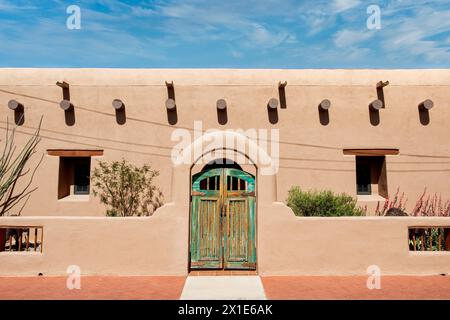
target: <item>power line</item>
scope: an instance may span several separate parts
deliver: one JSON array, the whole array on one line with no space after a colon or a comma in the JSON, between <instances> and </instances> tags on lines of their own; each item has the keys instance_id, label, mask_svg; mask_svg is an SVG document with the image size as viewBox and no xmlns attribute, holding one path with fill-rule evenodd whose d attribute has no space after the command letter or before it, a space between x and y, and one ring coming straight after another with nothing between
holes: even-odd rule
<instances>
[{"instance_id":1,"label":"power line","mask_svg":"<svg viewBox=\"0 0 450 320\"><path fill-rule=\"evenodd\" d=\"M162 154L145 152L123 149L119 148L102 146L103 145L91 144L82 142L78 142L59 138L51 137L40 134L39 136L44 139L46 139L63 142L87 146L102 149L118 151L130 153L134 153L152 156L171 158L171 156ZM17 130L15 131L22 134L33 136L35 134ZM6 130L8 129L4 127L0 127L0 129Z\"/></svg>"},{"instance_id":2,"label":"power line","mask_svg":"<svg viewBox=\"0 0 450 320\"><path fill-rule=\"evenodd\" d=\"M268 142L273 142L286 145L291 145L301 147L306 147L322 149L333 150L342 150L342 148L322 145L286 141L280 140L281 141L276 141L268 139ZM165 127L172 129L184 129L190 131L195 132L195 129L187 127L166 124L154 121L146 120L141 119L127 116L127 120ZM131 144L139 146L145 146L158 148L165 149L171 149L171 147L161 146L146 144L140 144L136 143L124 142L117 140L115 141L111 139L101 138L97 138L86 136L77 135L80 137L90 139L95 139L126 144ZM28 98L50 103L58 105L59 102L34 96L18 93L2 89L0 89L0 92L16 95ZM401 153L400 155L404 156L413 157L423 158L442 159L450 159L450 156L442 155L427 155L413 154ZM80 106L77 106L77 109L102 115L110 117L115 117L115 114L113 114L84 107ZM68 135L68 134L56 131L53 131L53 133ZM43 131L52 132L51 130L46 129L42 129ZM288 160L295 160L293 159L285 158ZM0 122L4 123L6 122L0 121Z\"/></svg>"}]
</instances>

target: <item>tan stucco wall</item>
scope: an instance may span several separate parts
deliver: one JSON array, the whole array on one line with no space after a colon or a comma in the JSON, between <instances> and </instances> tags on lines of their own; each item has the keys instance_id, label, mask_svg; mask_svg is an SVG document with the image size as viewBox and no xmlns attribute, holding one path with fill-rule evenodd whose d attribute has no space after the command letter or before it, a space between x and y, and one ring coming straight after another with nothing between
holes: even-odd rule
<instances>
[{"instance_id":1,"label":"tan stucco wall","mask_svg":"<svg viewBox=\"0 0 450 320\"><path fill-rule=\"evenodd\" d=\"M322 218L303 218L295 217L290 209L280 203L271 206L262 208L264 215L259 215L258 236L258 264L261 275L360 275L367 274L367 268L372 265L378 266L384 275L433 275L450 273L450 252L433 252L417 253L409 251L408 242L408 227L450 226L450 218L362 217Z\"/></svg>"},{"instance_id":2,"label":"tan stucco wall","mask_svg":"<svg viewBox=\"0 0 450 320\"><path fill-rule=\"evenodd\" d=\"M158 213L150 218L134 218L70 217L0 218L0 226L22 226L26 225L43 226L44 237L43 253L14 253L4 252L0 253L0 275L36 275L40 273L47 275L61 275L66 273L67 268L71 265L76 265L80 267L83 274L114 275L180 275L187 274L188 256L188 216L181 214L180 208L173 210L173 206L167 205L158 210Z\"/></svg>"},{"instance_id":3,"label":"tan stucco wall","mask_svg":"<svg viewBox=\"0 0 450 320\"><path fill-rule=\"evenodd\" d=\"M347 218L297 218L284 204L261 205L258 217L258 272L262 275L366 275L368 266L375 265L380 267L382 275L433 275L450 272L450 252L435 252L413 253L408 251L408 226L450 226L450 218L391 218L369 217ZM0 226L25 225L39 225L44 227L44 240L43 253L0 253L0 275L64 275L69 265L79 266L83 275L185 275L188 271L188 207L181 208L169 205L162 208L153 216L149 218L52 217L0 218Z\"/></svg>"},{"instance_id":4,"label":"tan stucco wall","mask_svg":"<svg viewBox=\"0 0 450 320\"><path fill-rule=\"evenodd\" d=\"M16 99L25 105L25 122L18 132L31 133L43 115L42 140L38 150L42 154L48 149L105 149L102 161L125 158L137 164L150 163L162 173L157 181L169 203L175 193L182 193L182 205L188 205L189 171L184 172L177 185L173 183L173 169L169 156L174 143L169 139L174 128L192 128L195 119L203 121L203 130L212 129L280 128L280 169L276 178L276 200L284 201L291 185L299 185L305 189L330 189L356 196L354 156L343 156L343 148L400 148L400 156L387 156L388 188L391 195L399 186L409 197L408 208L413 207L415 200L427 186L429 193L440 192L444 198L450 198L450 142L448 137L450 70L173 70L43 69L0 69L0 127L5 128L6 117L14 118L13 112L6 107L9 99ZM32 196L23 213L24 216L101 216L106 211L92 195L88 201L57 200L58 158L46 155L34 181L39 188ZM287 109L278 109L279 122L274 125L269 122L266 104L271 97L278 98L278 81L287 81ZM380 123L377 127L370 124L368 104L376 98L375 83L390 80L390 85L384 89L386 108L380 111ZM67 81L71 86L71 99L75 107L75 125L67 126L59 103L62 98L62 90L54 84L58 81ZM174 126L169 124L164 103L167 98L166 81L174 81L179 122ZM430 112L430 124L424 127L419 120L418 104L425 99L432 99L436 105ZM126 104L127 123L123 125L117 124L111 102L118 97ZM319 122L318 104L325 98L332 100L329 125L325 126ZM216 100L225 98L228 104L228 124L220 125L217 119ZM361 202L373 208L377 201ZM18 142L23 142L26 135L18 134ZM259 192L264 192L265 184L259 184Z\"/></svg>"}]
</instances>

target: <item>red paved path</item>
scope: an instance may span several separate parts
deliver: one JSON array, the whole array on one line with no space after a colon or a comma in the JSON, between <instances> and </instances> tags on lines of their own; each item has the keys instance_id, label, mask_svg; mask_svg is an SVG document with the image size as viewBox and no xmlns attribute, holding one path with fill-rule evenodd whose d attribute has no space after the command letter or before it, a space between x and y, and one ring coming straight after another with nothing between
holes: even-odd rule
<instances>
[{"instance_id":1,"label":"red paved path","mask_svg":"<svg viewBox=\"0 0 450 320\"><path fill-rule=\"evenodd\" d=\"M353 300L364 299L405 299L407 300L438 299L450 300L450 277L437 276L417 277L395 276L383 276L381 279L381 290L369 290L366 285L367 277L317 277L262 277L264 288L268 299L294 299L298 300L307 299L328 299L349 299Z\"/></svg>"},{"instance_id":2,"label":"red paved path","mask_svg":"<svg viewBox=\"0 0 450 320\"><path fill-rule=\"evenodd\" d=\"M443 299L450 300L450 277L437 276L423 277L383 276L381 280L381 290L368 290L366 284L367 277L262 277L264 288L268 299L422 299ZM66 285L66 277L0 277L0 300L11 299L112 299L116 300L127 299L145 299L149 300L160 299L179 299L185 282L185 277L81 277L81 290L67 290Z\"/></svg>"},{"instance_id":3,"label":"red paved path","mask_svg":"<svg viewBox=\"0 0 450 320\"><path fill-rule=\"evenodd\" d=\"M136 299L154 300L179 299L185 282L185 277L81 277L81 290L68 290L66 285L67 277L0 277L0 300L13 299L55 299L59 300L82 299L90 299L138 300Z\"/></svg>"}]
</instances>

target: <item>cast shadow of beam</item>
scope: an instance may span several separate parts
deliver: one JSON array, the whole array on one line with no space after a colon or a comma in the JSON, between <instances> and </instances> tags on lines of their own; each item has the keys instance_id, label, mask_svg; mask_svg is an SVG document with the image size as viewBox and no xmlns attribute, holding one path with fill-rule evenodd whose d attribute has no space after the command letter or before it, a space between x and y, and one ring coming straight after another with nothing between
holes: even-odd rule
<instances>
[{"instance_id":1,"label":"cast shadow of beam","mask_svg":"<svg viewBox=\"0 0 450 320\"><path fill-rule=\"evenodd\" d=\"M283 109L287 109L287 105L286 94L285 87L283 86L279 86L278 90L279 90L280 108Z\"/></svg>"},{"instance_id":2,"label":"cast shadow of beam","mask_svg":"<svg viewBox=\"0 0 450 320\"><path fill-rule=\"evenodd\" d=\"M76 120L75 115L75 111L73 106L67 110L65 110L65 122L67 126L71 126L75 125ZM70 93L70 89L68 87L66 88L62 88L63 92L63 99L69 101L71 101Z\"/></svg>"},{"instance_id":3,"label":"cast shadow of beam","mask_svg":"<svg viewBox=\"0 0 450 320\"><path fill-rule=\"evenodd\" d=\"M277 124L279 120L278 112L278 108L271 108L268 106L267 105L268 114L268 118L270 123L273 124Z\"/></svg>"},{"instance_id":4,"label":"cast shadow of beam","mask_svg":"<svg viewBox=\"0 0 450 320\"><path fill-rule=\"evenodd\" d=\"M122 125L124 125L126 122L126 109L124 104L123 107L115 110L115 115L117 124Z\"/></svg>"},{"instance_id":5,"label":"cast shadow of beam","mask_svg":"<svg viewBox=\"0 0 450 320\"><path fill-rule=\"evenodd\" d=\"M218 122L220 125L224 125L227 124L228 120L227 110L226 108L224 109L217 109L217 114Z\"/></svg>"},{"instance_id":6,"label":"cast shadow of beam","mask_svg":"<svg viewBox=\"0 0 450 320\"><path fill-rule=\"evenodd\" d=\"M419 105L418 111L419 109L419 115L420 123L424 126L426 126L430 124L430 119L429 110L422 108Z\"/></svg>"},{"instance_id":7,"label":"cast shadow of beam","mask_svg":"<svg viewBox=\"0 0 450 320\"><path fill-rule=\"evenodd\" d=\"M372 126L378 126L380 123L380 115L379 110L377 110L373 109L369 104L369 114L370 122Z\"/></svg>"},{"instance_id":8,"label":"cast shadow of beam","mask_svg":"<svg viewBox=\"0 0 450 320\"><path fill-rule=\"evenodd\" d=\"M73 107L68 110L65 111L65 122L67 126L71 126L75 125L76 120L75 116L75 112Z\"/></svg>"},{"instance_id":9,"label":"cast shadow of beam","mask_svg":"<svg viewBox=\"0 0 450 320\"><path fill-rule=\"evenodd\" d=\"M25 120L25 114L23 106L19 106L15 111L14 109L14 116L15 124L19 126L21 126L24 124Z\"/></svg>"},{"instance_id":10,"label":"cast shadow of beam","mask_svg":"<svg viewBox=\"0 0 450 320\"><path fill-rule=\"evenodd\" d=\"M329 114L329 110L324 110L324 109L320 107L320 105L318 106L319 118L321 125L326 126L328 125L330 121Z\"/></svg>"},{"instance_id":11,"label":"cast shadow of beam","mask_svg":"<svg viewBox=\"0 0 450 320\"><path fill-rule=\"evenodd\" d=\"M170 110L166 108L167 112L167 116L168 122L170 125L176 125L178 121L177 108L176 106L174 109ZM172 99L176 102L175 91L173 86L169 86L168 88L167 86L168 95L168 99Z\"/></svg>"},{"instance_id":12,"label":"cast shadow of beam","mask_svg":"<svg viewBox=\"0 0 450 320\"><path fill-rule=\"evenodd\" d=\"M379 87L378 89L377 87L377 99L383 102L381 103L383 104L382 108L385 108L386 107L385 100L384 92L383 87Z\"/></svg>"}]
</instances>

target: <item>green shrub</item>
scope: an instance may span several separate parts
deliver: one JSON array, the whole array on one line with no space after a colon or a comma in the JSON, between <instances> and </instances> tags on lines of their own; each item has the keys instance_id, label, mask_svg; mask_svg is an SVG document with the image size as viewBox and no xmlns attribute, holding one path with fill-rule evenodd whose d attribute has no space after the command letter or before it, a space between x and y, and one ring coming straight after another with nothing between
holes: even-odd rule
<instances>
[{"instance_id":1,"label":"green shrub","mask_svg":"<svg viewBox=\"0 0 450 320\"><path fill-rule=\"evenodd\" d=\"M303 191L297 186L295 186L290 189L287 201L287 205L294 211L295 215L300 216L312 217L313 216L324 217L347 216L360 216L365 215L365 211L357 205L356 200L347 194L335 194L331 191L326 190L324 191Z\"/></svg>"},{"instance_id":2,"label":"green shrub","mask_svg":"<svg viewBox=\"0 0 450 320\"><path fill-rule=\"evenodd\" d=\"M158 170L153 170L149 165L145 165L138 167L124 160L120 161L114 161L109 163L101 161L91 176L94 188L93 192L95 196L99 196L102 203L108 206L106 216L117 217L142 216L149 216L163 204L163 196L158 187L154 184L154 180L159 174Z\"/></svg>"}]
</instances>

